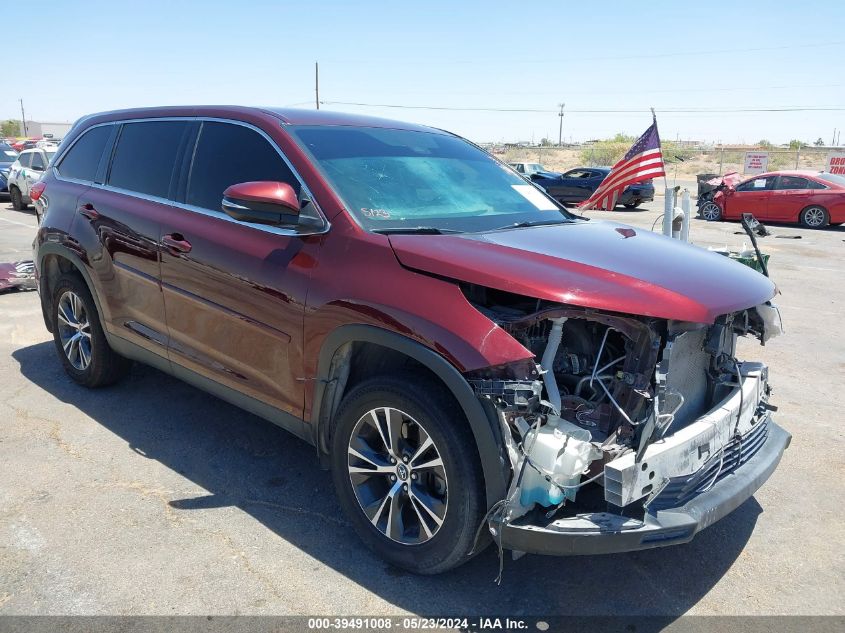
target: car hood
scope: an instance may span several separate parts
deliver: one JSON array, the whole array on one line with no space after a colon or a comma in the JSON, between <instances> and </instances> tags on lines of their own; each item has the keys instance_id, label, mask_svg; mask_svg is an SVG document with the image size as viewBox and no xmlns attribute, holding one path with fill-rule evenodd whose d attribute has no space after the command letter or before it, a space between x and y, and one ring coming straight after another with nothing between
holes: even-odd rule
<instances>
[{"instance_id":1,"label":"car hood","mask_svg":"<svg viewBox=\"0 0 845 633\"><path fill-rule=\"evenodd\" d=\"M458 235L390 235L390 242L400 263L410 269L513 293L567 304L639 315L712 324L717 316L764 303L774 296L776 288L770 280L757 272L724 256L648 231L610 222L578 221L573 223Z\"/></svg>"}]
</instances>

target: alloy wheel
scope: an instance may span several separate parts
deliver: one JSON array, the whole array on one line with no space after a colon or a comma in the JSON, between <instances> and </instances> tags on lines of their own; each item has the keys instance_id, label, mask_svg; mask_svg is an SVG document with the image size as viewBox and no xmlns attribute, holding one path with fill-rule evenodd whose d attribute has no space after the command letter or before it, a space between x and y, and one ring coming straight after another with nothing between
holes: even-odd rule
<instances>
[{"instance_id":1,"label":"alloy wheel","mask_svg":"<svg viewBox=\"0 0 845 633\"><path fill-rule=\"evenodd\" d=\"M815 228L822 226L825 222L825 213L823 209L819 207L810 207L804 211L804 221L807 226Z\"/></svg>"},{"instance_id":2,"label":"alloy wheel","mask_svg":"<svg viewBox=\"0 0 845 633\"><path fill-rule=\"evenodd\" d=\"M718 221L721 217L721 209L716 203L712 202L707 202L702 208L701 212L704 219L708 221Z\"/></svg>"},{"instance_id":3,"label":"alloy wheel","mask_svg":"<svg viewBox=\"0 0 845 633\"><path fill-rule=\"evenodd\" d=\"M404 412L389 406L368 410L357 422L350 436L347 461L350 480L357 500L365 515L379 532L396 542L408 545L424 543L433 538L443 524L448 506L446 473L440 453L430 435L419 422Z\"/></svg>"},{"instance_id":4,"label":"alloy wheel","mask_svg":"<svg viewBox=\"0 0 845 633\"><path fill-rule=\"evenodd\" d=\"M70 289L61 295L57 304L57 310L59 335L64 352L68 360L73 367L81 372L87 369L91 362L92 349L91 344L91 327L86 308L82 298Z\"/></svg>"}]
</instances>

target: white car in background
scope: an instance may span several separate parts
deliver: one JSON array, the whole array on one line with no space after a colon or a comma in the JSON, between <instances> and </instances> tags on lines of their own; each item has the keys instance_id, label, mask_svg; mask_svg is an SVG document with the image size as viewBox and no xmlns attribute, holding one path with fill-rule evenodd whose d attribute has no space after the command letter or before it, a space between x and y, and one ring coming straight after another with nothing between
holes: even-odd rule
<instances>
[{"instance_id":1,"label":"white car in background","mask_svg":"<svg viewBox=\"0 0 845 633\"><path fill-rule=\"evenodd\" d=\"M42 147L25 150L21 152L17 159L11 166L8 176L8 187L12 205L15 210L23 210L31 203L30 192L31 188L41 177L46 170L50 162L58 150L58 145L50 144Z\"/></svg>"},{"instance_id":2,"label":"white car in background","mask_svg":"<svg viewBox=\"0 0 845 633\"><path fill-rule=\"evenodd\" d=\"M529 179L533 176L538 174L547 177L557 177L561 173L548 170L539 163L518 162L508 163L508 165L525 177Z\"/></svg>"}]
</instances>

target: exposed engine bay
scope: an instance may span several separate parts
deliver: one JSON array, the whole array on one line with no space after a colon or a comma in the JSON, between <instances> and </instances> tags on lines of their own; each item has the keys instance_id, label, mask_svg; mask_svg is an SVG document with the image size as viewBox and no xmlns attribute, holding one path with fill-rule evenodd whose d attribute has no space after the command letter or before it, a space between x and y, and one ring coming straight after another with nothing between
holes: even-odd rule
<instances>
[{"instance_id":1,"label":"exposed engine bay","mask_svg":"<svg viewBox=\"0 0 845 633\"><path fill-rule=\"evenodd\" d=\"M525 516L546 522L591 512L640 517L653 504L681 502L684 496L699 491L747 457L755 436L762 445L770 406L766 366L740 361L735 357L738 336L753 336L762 343L781 332L778 310L769 303L721 316L712 325L620 314L557 304L472 285L462 287L471 303L534 354L534 360L490 369L468 377L478 396L489 399L496 408L513 474L509 493L497 510L500 521L510 522ZM683 492L669 499L676 487Z\"/></svg>"}]
</instances>

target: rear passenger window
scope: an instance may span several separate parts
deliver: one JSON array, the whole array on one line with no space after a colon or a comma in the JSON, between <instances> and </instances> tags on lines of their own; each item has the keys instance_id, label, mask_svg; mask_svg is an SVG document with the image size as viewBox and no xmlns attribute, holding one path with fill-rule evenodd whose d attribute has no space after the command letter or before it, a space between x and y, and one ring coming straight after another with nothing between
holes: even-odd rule
<instances>
[{"instance_id":1,"label":"rear passenger window","mask_svg":"<svg viewBox=\"0 0 845 633\"><path fill-rule=\"evenodd\" d=\"M791 176L781 176L778 184L777 189L782 190L800 190L809 188L808 185L808 180L804 178Z\"/></svg>"},{"instance_id":2,"label":"rear passenger window","mask_svg":"<svg viewBox=\"0 0 845 633\"><path fill-rule=\"evenodd\" d=\"M88 130L71 148L58 165L58 171L62 176L86 181L94 181L102 154L112 130L112 126L104 125Z\"/></svg>"},{"instance_id":3,"label":"rear passenger window","mask_svg":"<svg viewBox=\"0 0 845 633\"><path fill-rule=\"evenodd\" d=\"M808 180L808 189L816 189L820 190L823 189L827 189L828 187L816 181L810 180Z\"/></svg>"},{"instance_id":4,"label":"rear passenger window","mask_svg":"<svg viewBox=\"0 0 845 633\"><path fill-rule=\"evenodd\" d=\"M262 135L251 129L240 125L217 122L203 122L198 141L187 190L186 203L211 210L220 211L224 190L231 185L251 181L275 181L289 183L298 194L301 186L277 151Z\"/></svg>"},{"instance_id":5,"label":"rear passenger window","mask_svg":"<svg viewBox=\"0 0 845 633\"><path fill-rule=\"evenodd\" d=\"M150 121L124 124L120 133L112 162L108 184L112 186L157 197L167 198L175 163L183 135L187 132L189 123L185 121Z\"/></svg>"}]
</instances>

